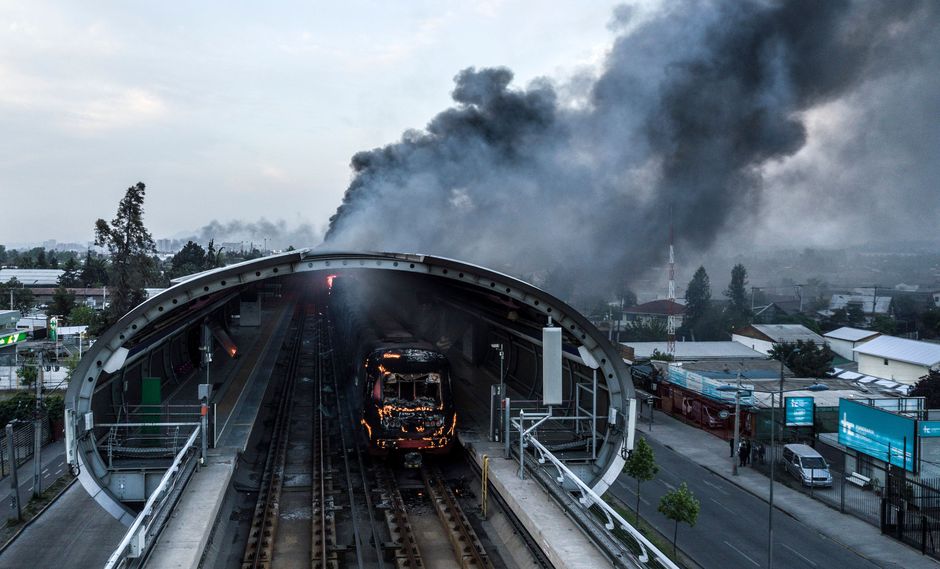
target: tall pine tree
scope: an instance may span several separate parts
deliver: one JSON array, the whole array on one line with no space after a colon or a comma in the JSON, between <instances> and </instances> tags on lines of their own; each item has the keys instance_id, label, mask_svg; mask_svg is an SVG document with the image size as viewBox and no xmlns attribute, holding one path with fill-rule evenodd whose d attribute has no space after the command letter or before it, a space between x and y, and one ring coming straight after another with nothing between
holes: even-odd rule
<instances>
[{"instance_id":1,"label":"tall pine tree","mask_svg":"<svg viewBox=\"0 0 940 569\"><path fill-rule=\"evenodd\" d=\"M726 319L732 331L747 325L751 322L752 313L748 304L746 287L747 281L747 272L744 266L739 263L734 266L731 272L731 280L729 285L723 294L730 300L726 312Z\"/></svg>"},{"instance_id":2,"label":"tall pine tree","mask_svg":"<svg viewBox=\"0 0 940 569\"><path fill-rule=\"evenodd\" d=\"M108 317L109 322L114 322L147 297L144 288L154 273L154 265L151 254L155 253L155 246L151 235L143 224L143 204L145 196L145 185L139 181L135 186L129 187L119 205L115 218L109 223L102 219L98 219L95 226L95 245L107 247L111 256L110 280L112 287Z\"/></svg>"}]
</instances>

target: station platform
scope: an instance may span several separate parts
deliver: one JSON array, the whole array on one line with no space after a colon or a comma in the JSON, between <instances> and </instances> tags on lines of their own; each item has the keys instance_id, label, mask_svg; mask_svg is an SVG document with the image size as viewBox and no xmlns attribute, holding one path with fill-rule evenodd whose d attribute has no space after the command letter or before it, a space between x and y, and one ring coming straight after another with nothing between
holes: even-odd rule
<instances>
[{"instance_id":1,"label":"station platform","mask_svg":"<svg viewBox=\"0 0 940 569\"><path fill-rule=\"evenodd\" d=\"M209 541L236 466L237 452L232 449L218 449L210 452L207 462L196 471L187 485L177 505L166 524L155 545L146 566L150 569L182 569L199 567Z\"/></svg>"},{"instance_id":2,"label":"station platform","mask_svg":"<svg viewBox=\"0 0 940 569\"><path fill-rule=\"evenodd\" d=\"M488 456L488 477L494 488L510 508L556 569L594 569L611 565L608 560L581 529L555 502L536 480L520 479L518 475L519 464L517 460L503 458L504 447L501 443L488 441L471 433L461 433L461 442L477 465L483 469L483 456Z\"/></svg>"}]
</instances>

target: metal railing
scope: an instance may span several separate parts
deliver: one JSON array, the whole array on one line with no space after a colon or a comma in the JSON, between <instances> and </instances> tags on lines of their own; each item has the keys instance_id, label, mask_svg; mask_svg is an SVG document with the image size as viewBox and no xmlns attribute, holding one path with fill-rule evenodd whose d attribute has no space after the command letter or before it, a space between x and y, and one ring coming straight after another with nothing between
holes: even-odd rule
<instances>
[{"instance_id":1,"label":"metal railing","mask_svg":"<svg viewBox=\"0 0 940 569\"><path fill-rule=\"evenodd\" d=\"M156 537L160 532L171 508L178 496L178 491L184 486L195 467L195 460L199 455L199 446L197 442L201 433L201 427L196 423L196 428L187 440L169 468L126 533L118 546L108 559L105 569L118 569L132 566L146 556Z\"/></svg>"},{"instance_id":2,"label":"metal railing","mask_svg":"<svg viewBox=\"0 0 940 569\"><path fill-rule=\"evenodd\" d=\"M630 524L611 506L607 503L564 464L561 460L556 457L530 433L534 425L522 432L521 440L532 447L537 455L538 462L544 464L547 460L557 471L555 481L564 486L565 482L573 483L580 495L577 502L586 510L595 505L606 519L605 527L609 531L614 530L617 526L635 540L636 544L640 551L638 561L645 564L650 562L650 554L658 566L670 569L681 569L674 562L654 545L640 532ZM520 457L520 468L524 467L524 459Z\"/></svg>"}]
</instances>

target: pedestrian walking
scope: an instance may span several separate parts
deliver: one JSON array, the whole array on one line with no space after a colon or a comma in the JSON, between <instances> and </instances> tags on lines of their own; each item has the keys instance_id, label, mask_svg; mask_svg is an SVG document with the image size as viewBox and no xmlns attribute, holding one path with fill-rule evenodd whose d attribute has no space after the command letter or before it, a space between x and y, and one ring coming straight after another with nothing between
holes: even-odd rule
<instances>
[{"instance_id":1,"label":"pedestrian walking","mask_svg":"<svg viewBox=\"0 0 940 569\"><path fill-rule=\"evenodd\" d=\"M734 457L735 448L734 447L734 439L733 437L729 439L729 443L730 451L729 457Z\"/></svg>"},{"instance_id":2,"label":"pedestrian walking","mask_svg":"<svg viewBox=\"0 0 940 569\"><path fill-rule=\"evenodd\" d=\"M760 464L763 465L765 462L765 447L763 443L758 443L757 445L758 459Z\"/></svg>"},{"instance_id":3,"label":"pedestrian walking","mask_svg":"<svg viewBox=\"0 0 940 569\"><path fill-rule=\"evenodd\" d=\"M742 439L738 447L739 463L740 466L746 466L750 451L750 447L749 443L747 439Z\"/></svg>"}]
</instances>

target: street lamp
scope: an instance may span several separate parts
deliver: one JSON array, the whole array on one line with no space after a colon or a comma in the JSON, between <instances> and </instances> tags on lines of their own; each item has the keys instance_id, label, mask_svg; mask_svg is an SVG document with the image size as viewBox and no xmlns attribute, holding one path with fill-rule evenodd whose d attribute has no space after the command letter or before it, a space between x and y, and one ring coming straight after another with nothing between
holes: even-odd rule
<instances>
[{"instance_id":1,"label":"street lamp","mask_svg":"<svg viewBox=\"0 0 940 569\"><path fill-rule=\"evenodd\" d=\"M776 463L775 450L775 406L774 395L779 394L781 402L783 402L783 394L796 391L807 391L816 392L828 390L828 386L824 384L815 383L805 388L799 388L783 390L783 361L781 358L781 369L780 388L775 392L771 392L771 452L770 475L769 506L768 529L768 569L773 569L773 507L774 487Z\"/></svg>"}]
</instances>

